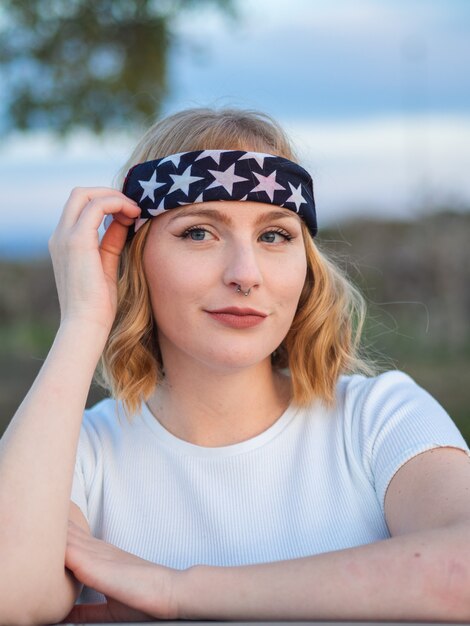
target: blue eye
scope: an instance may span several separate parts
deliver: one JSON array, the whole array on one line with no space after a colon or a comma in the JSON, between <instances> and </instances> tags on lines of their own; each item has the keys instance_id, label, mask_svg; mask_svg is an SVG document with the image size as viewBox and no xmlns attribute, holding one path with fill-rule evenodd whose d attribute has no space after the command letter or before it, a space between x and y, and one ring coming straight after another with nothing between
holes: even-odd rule
<instances>
[{"instance_id":1,"label":"blue eye","mask_svg":"<svg viewBox=\"0 0 470 626\"><path fill-rule=\"evenodd\" d=\"M290 241L292 238L292 236L286 232L281 230L271 230L273 231L268 231L262 234L260 237L264 237L266 236L270 237L268 239L264 239L265 242L270 243L276 243L275 239L276 235L281 235L279 236L283 237L284 241Z\"/></svg>"},{"instance_id":2,"label":"blue eye","mask_svg":"<svg viewBox=\"0 0 470 626\"><path fill-rule=\"evenodd\" d=\"M198 227L193 227L188 229L180 236L184 239L188 239L189 238L194 241L203 241L204 239L204 235L209 232L205 229Z\"/></svg>"}]
</instances>

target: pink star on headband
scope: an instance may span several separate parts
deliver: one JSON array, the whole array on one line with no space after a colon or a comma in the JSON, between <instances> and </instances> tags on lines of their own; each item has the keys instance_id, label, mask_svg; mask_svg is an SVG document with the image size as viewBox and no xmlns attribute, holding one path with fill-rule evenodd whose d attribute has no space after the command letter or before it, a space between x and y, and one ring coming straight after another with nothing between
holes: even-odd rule
<instances>
[{"instance_id":1,"label":"pink star on headband","mask_svg":"<svg viewBox=\"0 0 470 626\"><path fill-rule=\"evenodd\" d=\"M275 179L276 175L276 169L272 173L267 176L253 172L259 182L258 186L252 189L250 193L256 192L260 192L262 191L266 192L272 203L275 190L281 190L285 191L285 188L281 185L277 183Z\"/></svg>"}]
</instances>

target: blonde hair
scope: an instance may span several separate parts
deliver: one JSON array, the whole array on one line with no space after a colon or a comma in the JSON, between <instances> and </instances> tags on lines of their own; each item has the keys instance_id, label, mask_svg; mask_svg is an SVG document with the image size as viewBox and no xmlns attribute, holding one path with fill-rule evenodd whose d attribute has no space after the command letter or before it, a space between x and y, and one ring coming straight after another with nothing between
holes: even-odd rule
<instances>
[{"instance_id":1,"label":"blonde hair","mask_svg":"<svg viewBox=\"0 0 470 626\"><path fill-rule=\"evenodd\" d=\"M351 284L343 273L315 244L306 225L301 222L307 261L307 275L291 328L281 344L272 355L272 366L279 369L289 368L293 387L293 403L304 407L316 398L331 406L334 402L337 381L340 374L358 372L373 375L373 368L359 354L361 332L365 316L365 303L359 291ZM120 259L117 314L101 358L96 380L116 398L122 400L127 414L133 414L150 395L164 375L156 328L142 265L143 251L150 224L149 220L125 246ZM135 164L180 152L202 149L238 149L272 153L299 162L288 137L278 123L267 114L255 110L194 108L181 111L157 122L147 131L118 175L117 184L121 186L128 169Z\"/></svg>"}]
</instances>

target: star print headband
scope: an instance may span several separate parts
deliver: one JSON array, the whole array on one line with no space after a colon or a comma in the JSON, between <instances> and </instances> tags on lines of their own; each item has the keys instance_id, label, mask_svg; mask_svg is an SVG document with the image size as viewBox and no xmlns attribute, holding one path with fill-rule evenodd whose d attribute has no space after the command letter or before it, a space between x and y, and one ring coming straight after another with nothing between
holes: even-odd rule
<instances>
[{"instance_id":1,"label":"star print headband","mask_svg":"<svg viewBox=\"0 0 470 626\"><path fill-rule=\"evenodd\" d=\"M198 150L175 154L135 165L128 171L123 188L123 193L137 202L141 210L141 215L129 229L128 239L132 239L135 232L150 219L174 208L193 203L221 200L255 201L277 205L296 212L307 225L313 238L317 232L317 227L312 179L308 172L296 163L282 157L270 154L237 150Z\"/></svg>"}]
</instances>

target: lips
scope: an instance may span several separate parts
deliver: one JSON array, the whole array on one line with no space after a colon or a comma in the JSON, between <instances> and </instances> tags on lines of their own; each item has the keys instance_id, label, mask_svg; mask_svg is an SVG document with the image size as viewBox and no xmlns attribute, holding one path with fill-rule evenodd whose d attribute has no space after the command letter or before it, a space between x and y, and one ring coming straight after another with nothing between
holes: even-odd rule
<instances>
[{"instance_id":1,"label":"lips","mask_svg":"<svg viewBox=\"0 0 470 626\"><path fill-rule=\"evenodd\" d=\"M213 310L209 310L208 313L223 313L241 316L252 316L267 317L267 314L250 308L229 307L221 309Z\"/></svg>"},{"instance_id":2,"label":"lips","mask_svg":"<svg viewBox=\"0 0 470 626\"><path fill-rule=\"evenodd\" d=\"M262 324L267 315L267 314L250 308L229 307L207 312L214 320L223 325L236 329L247 329Z\"/></svg>"}]
</instances>

